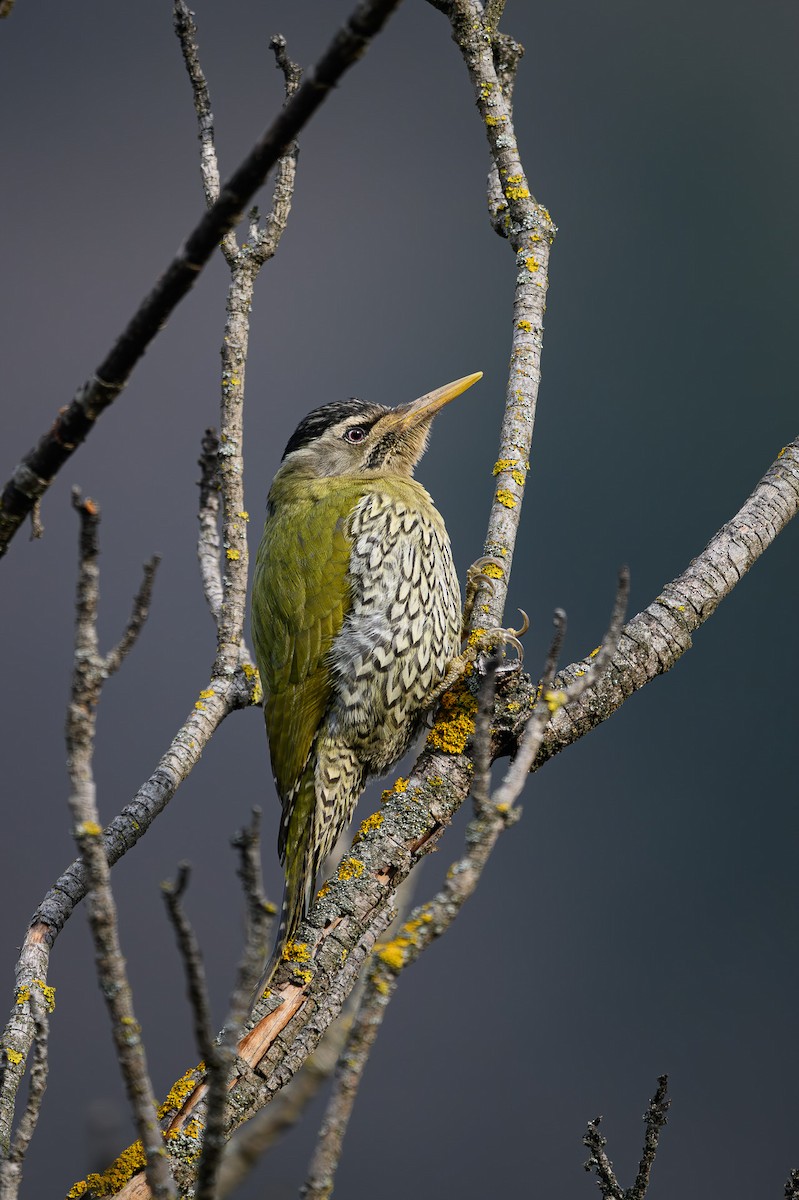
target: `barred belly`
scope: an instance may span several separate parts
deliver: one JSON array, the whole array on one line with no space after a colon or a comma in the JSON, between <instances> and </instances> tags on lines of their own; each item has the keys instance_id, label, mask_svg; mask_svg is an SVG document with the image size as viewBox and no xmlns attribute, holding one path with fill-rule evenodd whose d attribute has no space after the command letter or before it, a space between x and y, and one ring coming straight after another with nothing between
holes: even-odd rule
<instances>
[{"instance_id":1,"label":"barred belly","mask_svg":"<svg viewBox=\"0 0 799 1200\"><path fill-rule=\"evenodd\" d=\"M445 675L447 666L460 650L461 616L460 590L445 525L423 488L417 485L420 504L409 504L408 499L377 491L362 497L350 517L352 606L331 651L335 696L327 720L326 736L355 751L367 774L383 774L396 762L416 735L425 710L425 699Z\"/></svg>"}]
</instances>

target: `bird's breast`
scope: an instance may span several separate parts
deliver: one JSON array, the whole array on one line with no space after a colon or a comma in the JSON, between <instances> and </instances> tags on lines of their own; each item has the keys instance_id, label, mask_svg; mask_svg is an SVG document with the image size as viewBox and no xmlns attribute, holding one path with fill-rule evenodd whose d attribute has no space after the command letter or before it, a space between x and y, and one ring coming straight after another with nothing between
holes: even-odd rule
<instances>
[{"instance_id":1,"label":"bird's breast","mask_svg":"<svg viewBox=\"0 0 799 1200\"><path fill-rule=\"evenodd\" d=\"M371 492L360 499L349 518L351 607L331 651L335 696L329 718L332 729L356 743L371 773L384 773L405 750L425 709L425 699L443 677L450 661L459 652L461 625L460 592L444 522L421 487L418 496Z\"/></svg>"}]
</instances>

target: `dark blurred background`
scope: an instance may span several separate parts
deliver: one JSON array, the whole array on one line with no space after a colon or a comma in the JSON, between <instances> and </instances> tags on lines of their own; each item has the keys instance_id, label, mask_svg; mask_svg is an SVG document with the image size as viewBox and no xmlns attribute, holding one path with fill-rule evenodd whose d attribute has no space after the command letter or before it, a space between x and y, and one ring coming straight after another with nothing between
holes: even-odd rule
<instances>
[{"instance_id":1,"label":"dark blurred background","mask_svg":"<svg viewBox=\"0 0 799 1200\"><path fill-rule=\"evenodd\" d=\"M584 1124L599 1112L623 1183L631 1184L643 1134L642 1115L660 1072L670 1072L673 1102L650 1198L779 1197L790 1167L798 1166L796 1006L797 537L790 527L697 636L684 661L530 782L522 821L503 837L478 892L451 932L404 977L372 1057L344 1151L338 1190L347 1197L533 1195L579 1200L597 1193L582 1169ZM733 514L785 442L796 436L798 10L792 1L675 3L509 0L504 26L526 45L514 104L518 137L531 186L561 229L553 251L538 423L510 601L532 614L526 661L536 669L556 604L569 610L568 660L600 641L621 562L631 565L633 612L646 605ZM486 378L440 418L419 473L446 518L461 571L481 553L509 352L514 259L485 219L487 152L465 69L442 16L420 0L408 0L303 136L295 204L281 249L257 285L247 382L247 500L255 549L269 481L292 428L311 406L352 395L395 404L479 368ZM0 932L7 1009L17 948L33 907L71 858L62 729L70 668L77 530L68 490L75 482L102 505L102 632L106 648L119 635L146 556L164 555L151 617L137 650L103 693L95 767L103 819L116 814L150 772L207 679L215 640L195 567L197 459L203 428L215 423L226 276L221 259L213 263L43 503L44 540L18 536L2 566L5 815ZM18 3L1 27L3 479L94 367L202 209L194 114L167 3ZM259 712L230 718L153 831L114 871L121 930L158 1094L196 1059L179 966L157 886L183 858L195 864L189 907L207 957L217 1021L222 1018L242 935L242 906L227 840L257 802L264 806L266 883L277 898L276 805ZM132 1138L81 911L56 943L49 979L58 989L47 1100L26 1171L23 1197L54 1197ZM350 7L350 0L196 0L202 55L212 94L223 175L239 161L282 99L267 40L282 31L296 60L312 64ZM321 1101L239 1194L246 1198L296 1196L321 1113ZM462 846L463 819L423 868L416 897L427 897Z\"/></svg>"}]
</instances>

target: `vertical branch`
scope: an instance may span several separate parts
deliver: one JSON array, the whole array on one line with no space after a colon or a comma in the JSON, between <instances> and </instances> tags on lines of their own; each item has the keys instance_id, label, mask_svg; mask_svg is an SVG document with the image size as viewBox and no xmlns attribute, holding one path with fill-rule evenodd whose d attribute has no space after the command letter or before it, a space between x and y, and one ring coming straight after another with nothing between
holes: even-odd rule
<instances>
[{"instance_id":1,"label":"vertical branch","mask_svg":"<svg viewBox=\"0 0 799 1200\"><path fill-rule=\"evenodd\" d=\"M97 808L92 763L96 723L95 710L110 666L116 669L125 653L131 648L142 625L149 594L147 580L140 591L129 626L120 646L106 659L99 654L96 622L99 591L98 544L99 510L90 499L82 500L75 488L72 502L80 517L80 559L77 594L73 680L66 724L67 755L71 789L69 803L74 825L74 834L88 883L88 917L94 944L98 980L108 1008L118 1060L145 1155L147 1180L156 1200L173 1200L175 1191L156 1113L156 1104L118 936L116 908L110 885L110 869L104 849Z\"/></svg>"},{"instance_id":2,"label":"vertical branch","mask_svg":"<svg viewBox=\"0 0 799 1200\"><path fill-rule=\"evenodd\" d=\"M222 533L223 571L221 603L216 606L217 592L213 592L218 635L214 675L230 676L242 659L248 571L247 520L243 488L243 410L249 334L249 318L257 276L264 263L274 254L285 229L291 207L296 171L297 145L291 141L278 161L271 210L262 229L255 209L250 213L249 238L240 248L232 230L223 238L221 249L231 273L226 305L226 318L222 348L220 432L216 468L222 500ZM202 69L197 40L197 27L185 0L174 0L174 23L192 89L201 149L200 162L204 193L209 209L216 203L221 192L209 88ZM285 39L277 35L269 42L285 81L286 103L300 86L301 71L287 56ZM208 595L207 569L203 571ZM204 442L204 457L209 453Z\"/></svg>"},{"instance_id":3,"label":"vertical branch","mask_svg":"<svg viewBox=\"0 0 799 1200\"><path fill-rule=\"evenodd\" d=\"M471 622L492 625L501 625L527 473L541 372L541 358L549 256L556 229L548 211L532 196L516 142L511 102L513 81L523 49L508 36L498 34L495 26L504 5L495 0L484 10L479 0L429 0L450 19L453 36L464 58L475 92L476 103L486 130L492 164L488 190L489 208L493 227L509 240L516 259L511 360L498 458L493 471L497 480L483 552L503 562L493 573L496 586L481 588L481 604L476 606Z\"/></svg>"}]
</instances>

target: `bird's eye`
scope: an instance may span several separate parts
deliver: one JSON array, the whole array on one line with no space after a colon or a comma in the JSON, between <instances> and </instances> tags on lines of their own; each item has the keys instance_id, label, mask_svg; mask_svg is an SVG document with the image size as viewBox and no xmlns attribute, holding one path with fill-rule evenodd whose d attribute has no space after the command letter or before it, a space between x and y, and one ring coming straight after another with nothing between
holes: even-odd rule
<instances>
[{"instance_id":1,"label":"bird's eye","mask_svg":"<svg viewBox=\"0 0 799 1200\"><path fill-rule=\"evenodd\" d=\"M366 431L363 427L349 427L343 435L345 440L354 445L361 444L366 437Z\"/></svg>"}]
</instances>

